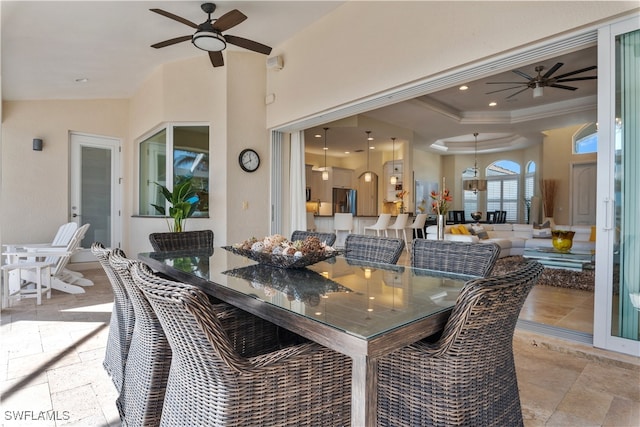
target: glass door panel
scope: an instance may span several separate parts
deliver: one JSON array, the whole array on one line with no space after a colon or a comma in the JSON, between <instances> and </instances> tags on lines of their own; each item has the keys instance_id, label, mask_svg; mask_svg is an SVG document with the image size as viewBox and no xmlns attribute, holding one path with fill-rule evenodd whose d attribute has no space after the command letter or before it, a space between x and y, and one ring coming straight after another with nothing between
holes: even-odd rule
<instances>
[{"instance_id":1,"label":"glass door panel","mask_svg":"<svg viewBox=\"0 0 640 427\"><path fill-rule=\"evenodd\" d=\"M614 136L615 151L614 162L614 221L615 239L613 256L612 289L611 336L639 341L640 297L640 224L637 220L640 216L640 174L637 169L640 162L640 122L638 104L640 94L640 30L616 36L615 42L615 62L616 66L615 81L615 111Z\"/></svg>"}]
</instances>

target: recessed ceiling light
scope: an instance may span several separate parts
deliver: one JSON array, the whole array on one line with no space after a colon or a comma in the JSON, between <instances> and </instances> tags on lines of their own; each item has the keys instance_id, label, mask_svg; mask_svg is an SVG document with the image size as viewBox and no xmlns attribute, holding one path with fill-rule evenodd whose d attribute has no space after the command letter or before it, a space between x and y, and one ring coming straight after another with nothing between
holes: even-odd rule
<instances>
[{"instance_id":1,"label":"recessed ceiling light","mask_svg":"<svg viewBox=\"0 0 640 427\"><path fill-rule=\"evenodd\" d=\"M347 154L350 154L350 151L346 151L343 153Z\"/></svg>"},{"instance_id":2,"label":"recessed ceiling light","mask_svg":"<svg viewBox=\"0 0 640 427\"><path fill-rule=\"evenodd\" d=\"M459 87L459 90L464 91L464 90L468 90L468 86L464 85L463 85Z\"/></svg>"},{"instance_id":3,"label":"recessed ceiling light","mask_svg":"<svg viewBox=\"0 0 640 427\"><path fill-rule=\"evenodd\" d=\"M76 77L75 82L80 83L86 83L90 80L88 78L84 77L82 78L77 78Z\"/></svg>"},{"instance_id":4,"label":"recessed ceiling light","mask_svg":"<svg viewBox=\"0 0 640 427\"><path fill-rule=\"evenodd\" d=\"M319 134L315 134L314 137L316 138L320 138L323 137Z\"/></svg>"},{"instance_id":5,"label":"recessed ceiling light","mask_svg":"<svg viewBox=\"0 0 640 427\"><path fill-rule=\"evenodd\" d=\"M497 102L490 102L489 105L491 107L493 107L497 105Z\"/></svg>"},{"instance_id":6,"label":"recessed ceiling light","mask_svg":"<svg viewBox=\"0 0 640 427\"><path fill-rule=\"evenodd\" d=\"M323 150L328 150L328 148L327 147L323 147Z\"/></svg>"},{"instance_id":7,"label":"recessed ceiling light","mask_svg":"<svg viewBox=\"0 0 640 427\"><path fill-rule=\"evenodd\" d=\"M376 148L374 146L370 146L369 149L372 150Z\"/></svg>"}]
</instances>

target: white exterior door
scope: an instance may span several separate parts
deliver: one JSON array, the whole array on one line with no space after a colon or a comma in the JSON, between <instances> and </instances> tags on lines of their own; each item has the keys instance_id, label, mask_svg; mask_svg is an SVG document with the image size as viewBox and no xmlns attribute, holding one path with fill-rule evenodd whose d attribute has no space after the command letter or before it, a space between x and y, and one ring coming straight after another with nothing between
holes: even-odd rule
<instances>
[{"instance_id":1,"label":"white exterior door","mask_svg":"<svg viewBox=\"0 0 640 427\"><path fill-rule=\"evenodd\" d=\"M571 195L572 199L571 204L572 220L571 225L592 225L596 223L596 187L597 167L595 162L593 163L577 163L572 165L572 177L571 182L572 190Z\"/></svg>"},{"instance_id":2,"label":"white exterior door","mask_svg":"<svg viewBox=\"0 0 640 427\"><path fill-rule=\"evenodd\" d=\"M120 140L112 138L75 133L71 133L70 140L71 151L70 192L70 210L71 220L77 222L79 226L89 223L90 226L81 244L81 248L72 258L72 262L86 262L95 261L95 257L90 253L90 247L93 242L101 242L106 247L120 247L121 237L121 228L120 161Z\"/></svg>"}]
</instances>

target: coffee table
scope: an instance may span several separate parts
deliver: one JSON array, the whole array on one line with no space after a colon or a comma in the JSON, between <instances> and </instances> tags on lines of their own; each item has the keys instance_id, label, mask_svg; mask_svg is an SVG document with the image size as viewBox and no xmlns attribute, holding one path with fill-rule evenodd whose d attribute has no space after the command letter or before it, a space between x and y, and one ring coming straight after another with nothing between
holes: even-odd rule
<instances>
[{"instance_id":1,"label":"coffee table","mask_svg":"<svg viewBox=\"0 0 640 427\"><path fill-rule=\"evenodd\" d=\"M551 268L564 269L576 271L582 271L586 269L593 269L594 263L595 251L587 250L571 250L567 252L560 252L552 248L524 248L523 257L536 260L546 267Z\"/></svg>"}]
</instances>

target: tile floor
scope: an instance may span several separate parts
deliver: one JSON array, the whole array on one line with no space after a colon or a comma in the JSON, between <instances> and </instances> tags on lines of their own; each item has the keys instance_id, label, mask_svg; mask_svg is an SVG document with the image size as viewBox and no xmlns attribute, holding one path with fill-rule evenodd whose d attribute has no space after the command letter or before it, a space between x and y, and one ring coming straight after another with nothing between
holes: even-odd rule
<instances>
[{"instance_id":1,"label":"tile floor","mask_svg":"<svg viewBox=\"0 0 640 427\"><path fill-rule=\"evenodd\" d=\"M36 307L33 299L15 302L12 308L3 310L1 318L0 388L1 392L0 426L118 426L119 420L115 405L116 391L102 366L111 308L111 290L105 275L100 269L84 271L96 283L83 295L70 295L54 291L51 299ZM526 427L544 426L640 426L640 359L603 351L532 333L518 330L514 340L515 357Z\"/></svg>"}]
</instances>

